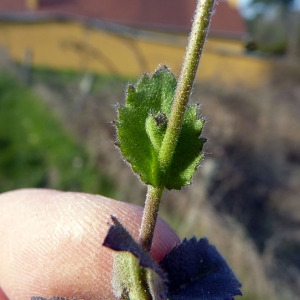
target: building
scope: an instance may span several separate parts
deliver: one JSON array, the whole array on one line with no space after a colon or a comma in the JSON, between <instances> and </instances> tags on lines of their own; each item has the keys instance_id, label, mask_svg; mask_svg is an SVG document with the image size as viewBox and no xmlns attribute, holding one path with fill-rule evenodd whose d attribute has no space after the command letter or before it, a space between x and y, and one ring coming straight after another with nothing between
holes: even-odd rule
<instances>
[{"instance_id":1,"label":"building","mask_svg":"<svg viewBox=\"0 0 300 300\"><path fill-rule=\"evenodd\" d=\"M0 5L0 47L4 48L14 60L21 62L30 58L33 65L64 69L85 70L129 76L136 76L141 73L154 71L159 64L167 64L177 75L180 69L196 4L196 0L153 0L149 1L139 0L16 0L1 0ZM198 79L205 80L217 78L225 82L229 80L227 72L229 65L231 71L236 68L236 77L234 81L246 82L251 76L251 82L263 71L256 63L247 64L247 58L244 53L244 38L246 34L245 24L236 7L227 2L223 1L216 4L210 28L208 42L206 43L204 56L201 62L201 69L198 73ZM243 67L247 65L247 80Z\"/></svg>"}]
</instances>

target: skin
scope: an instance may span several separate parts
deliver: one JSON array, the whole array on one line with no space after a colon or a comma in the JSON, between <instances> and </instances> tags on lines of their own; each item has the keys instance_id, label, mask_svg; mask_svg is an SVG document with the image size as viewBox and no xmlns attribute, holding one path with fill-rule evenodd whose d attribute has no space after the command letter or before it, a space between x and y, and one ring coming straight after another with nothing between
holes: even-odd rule
<instances>
[{"instance_id":1,"label":"skin","mask_svg":"<svg viewBox=\"0 0 300 300\"><path fill-rule=\"evenodd\" d=\"M131 234L137 240L142 214L142 207L117 201L97 195L49 190L27 189L8 192L0 195L0 300L29 300L33 296L51 297L56 295L87 300L92 299L115 299L111 290L112 260L112 250L101 246L109 228L110 216L115 215ZM157 261L161 260L174 246L180 242L173 230L162 220L158 219L155 231L151 252L152 257Z\"/></svg>"}]
</instances>

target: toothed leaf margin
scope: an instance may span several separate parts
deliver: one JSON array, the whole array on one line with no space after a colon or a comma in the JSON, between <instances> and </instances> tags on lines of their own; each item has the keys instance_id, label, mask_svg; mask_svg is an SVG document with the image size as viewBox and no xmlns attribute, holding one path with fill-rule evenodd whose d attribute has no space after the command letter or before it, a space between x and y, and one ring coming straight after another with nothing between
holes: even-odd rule
<instances>
[{"instance_id":1,"label":"toothed leaf margin","mask_svg":"<svg viewBox=\"0 0 300 300\"><path fill-rule=\"evenodd\" d=\"M196 169L202 157L201 153L205 139L200 137L201 132L204 124L204 120L197 117L197 105L188 106L186 110L180 134L172 161L170 165L169 169L162 171L159 161L159 152L163 138L165 134L173 102L176 86L176 79L167 67L163 66L152 74L144 74L135 86L129 85L126 92L125 105L118 106L118 118L115 123L117 131L117 138L116 145L118 146L123 157L131 166L132 170L137 174L144 183L156 187L163 186L169 189L180 189L184 186L189 185Z\"/></svg>"}]
</instances>

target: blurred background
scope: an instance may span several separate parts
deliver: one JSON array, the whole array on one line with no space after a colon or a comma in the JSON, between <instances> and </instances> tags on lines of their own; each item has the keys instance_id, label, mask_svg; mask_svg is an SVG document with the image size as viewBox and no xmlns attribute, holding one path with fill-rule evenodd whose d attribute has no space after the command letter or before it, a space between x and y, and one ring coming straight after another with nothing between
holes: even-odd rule
<instances>
[{"instance_id":1,"label":"blurred background","mask_svg":"<svg viewBox=\"0 0 300 300\"><path fill-rule=\"evenodd\" d=\"M182 237L207 236L225 257L243 284L243 299L299 299L300 287L300 56L300 0L234 0L217 2L191 100L201 104L200 113L206 120L203 134L208 140L205 146L205 157L191 187L178 191L165 191L160 213ZM115 105L123 102L126 83L135 83L140 74L154 71L159 64L166 64L178 77L196 4L196 0L123 0L0 0L0 192L25 187L51 188L101 194L121 200L143 205L145 188L124 163L114 145L115 131L111 123L116 117Z\"/></svg>"}]
</instances>

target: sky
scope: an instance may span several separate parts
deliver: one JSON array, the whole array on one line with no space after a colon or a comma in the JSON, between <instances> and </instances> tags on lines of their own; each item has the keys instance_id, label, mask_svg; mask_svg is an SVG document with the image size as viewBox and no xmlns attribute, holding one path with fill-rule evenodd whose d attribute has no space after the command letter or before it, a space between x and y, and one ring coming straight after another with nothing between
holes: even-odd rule
<instances>
[{"instance_id":1,"label":"sky","mask_svg":"<svg viewBox=\"0 0 300 300\"><path fill-rule=\"evenodd\" d=\"M241 11L244 16L251 16L252 12L252 11L251 7L249 10L248 5L253 1L251 0L238 0L238 7L239 7ZM294 0L294 9L300 11L300 0Z\"/></svg>"}]
</instances>

